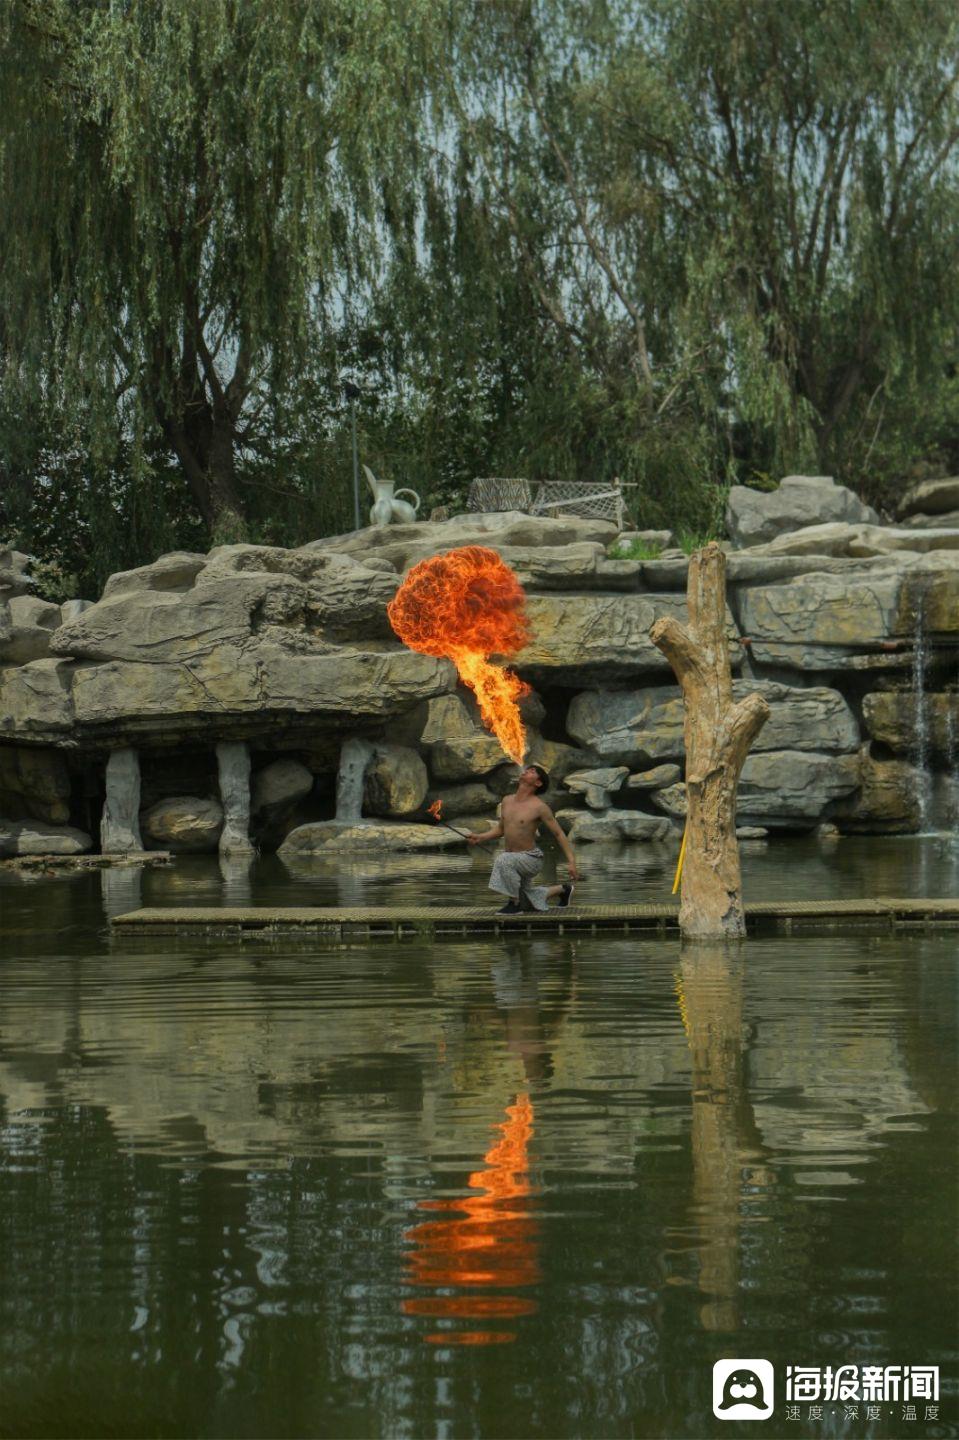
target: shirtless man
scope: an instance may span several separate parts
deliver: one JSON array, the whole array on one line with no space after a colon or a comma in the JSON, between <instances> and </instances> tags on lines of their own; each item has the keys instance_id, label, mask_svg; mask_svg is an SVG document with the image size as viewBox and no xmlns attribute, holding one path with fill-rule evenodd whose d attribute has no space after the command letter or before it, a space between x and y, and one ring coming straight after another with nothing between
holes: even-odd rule
<instances>
[{"instance_id":1,"label":"shirtless man","mask_svg":"<svg viewBox=\"0 0 959 1440\"><path fill-rule=\"evenodd\" d=\"M529 765L521 773L515 794L504 798L501 805L501 817L494 829L468 837L470 846L504 836L506 848L496 856L488 888L508 897L508 903L497 913L515 914L530 910L545 911L551 898L558 897L560 907L568 906L579 875L572 847L549 807L537 794L548 787L549 775L540 765ZM538 873L542 865L543 851L535 844L540 824L544 824L555 837L568 862L569 882L564 885L534 886L529 883Z\"/></svg>"}]
</instances>

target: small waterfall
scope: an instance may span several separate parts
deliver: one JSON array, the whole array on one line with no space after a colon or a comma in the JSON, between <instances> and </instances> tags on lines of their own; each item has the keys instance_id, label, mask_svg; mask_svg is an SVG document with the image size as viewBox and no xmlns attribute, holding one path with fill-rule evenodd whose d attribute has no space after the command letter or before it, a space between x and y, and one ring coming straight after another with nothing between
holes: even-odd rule
<instances>
[{"instance_id":1,"label":"small waterfall","mask_svg":"<svg viewBox=\"0 0 959 1440\"><path fill-rule=\"evenodd\" d=\"M918 773L920 834L928 831L931 793L929 712L926 688L926 675L928 660L928 649L925 631L923 598L919 595L916 604L912 677L915 700L914 717L914 758Z\"/></svg>"},{"instance_id":2,"label":"small waterfall","mask_svg":"<svg viewBox=\"0 0 959 1440\"><path fill-rule=\"evenodd\" d=\"M957 731L955 711L959 706L959 681L954 698L946 691L945 734L946 781L948 788L948 822L953 841L959 844L959 737Z\"/></svg>"},{"instance_id":3,"label":"small waterfall","mask_svg":"<svg viewBox=\"0 0 959 1440\"><path fill-rule=\"evenodd\" d=\"M336 786L336 822L354 824L362 819L363 785L366 768L374 754L374 747L365 740L354 737L342 742Z\"/></svg>"}]
</instances>

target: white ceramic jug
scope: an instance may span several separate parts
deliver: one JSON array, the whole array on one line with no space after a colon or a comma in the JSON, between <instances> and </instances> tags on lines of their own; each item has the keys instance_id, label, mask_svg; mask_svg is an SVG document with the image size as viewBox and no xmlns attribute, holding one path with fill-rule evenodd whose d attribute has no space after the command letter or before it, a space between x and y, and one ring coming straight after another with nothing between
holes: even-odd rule
<instances>
[{"instance_id":1,"label":"white ceramic jug","mask_svg":"<svg viewBox=\"0 0 959 1440\"><path fill-rule=\"evenodd\" d=\"M393 481L378 480L364 463L363 469L374 500L370 513L371 525L382 526L390 524L394 520L398 523L407 523L415 521L420 504L420 497L410 489L404 487L394 492ZM401 495L409 495L413 497L413 504L397 498Z\"/></svg>"}]
</instances>

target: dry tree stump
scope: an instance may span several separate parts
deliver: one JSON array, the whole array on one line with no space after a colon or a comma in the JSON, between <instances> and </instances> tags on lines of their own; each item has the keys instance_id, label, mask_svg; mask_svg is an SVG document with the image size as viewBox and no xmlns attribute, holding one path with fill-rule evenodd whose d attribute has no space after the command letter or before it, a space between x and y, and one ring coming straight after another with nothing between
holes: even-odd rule
<instances>
[{"instance_id":1,"label":"dry tree stump","mask_svg":"<svg viewBox=\"0 0 959 1440\"><path fill-rule=\"evenodd\" d=\"M734 703L725 617L725 554L714 541L691 556L687 587L688 624L684 625L672 617L659 618L650 629L650 638L670 662L683 694L685 717L687 824L686 855L681 884L680 928L685 939L737 939L745 934L739 854L736 836L736 799L739 776L747 753L769 715L768 703L757 693Z\"/></svg>"}]
</instances>

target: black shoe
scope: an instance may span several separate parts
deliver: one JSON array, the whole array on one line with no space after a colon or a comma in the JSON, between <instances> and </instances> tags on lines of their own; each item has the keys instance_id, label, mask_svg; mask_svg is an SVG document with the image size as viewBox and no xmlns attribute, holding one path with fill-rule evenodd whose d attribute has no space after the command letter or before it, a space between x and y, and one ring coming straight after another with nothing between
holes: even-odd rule
<instances>
[{"instance_id":1,"label":"black shoe","mask_svg":"<svg viewBox=\"0 0 959 1440\"><path fill-rule=\"evenodd\" d=\"M560 895L558 898L558 907L565 908L570 905L575 886L571 883L567 883L563 885Z\"/></svg>"},{"instance_id":2,"label":"black shoe","mask_svg":"<svg viewBox=\"0 0 959 1440\"><path fill-rule=\"evenodd\" d=\"M495 913L503 915L513 915L521 913L520 907L513 901L511 901Z\"/></svg>"}]
</instances>

